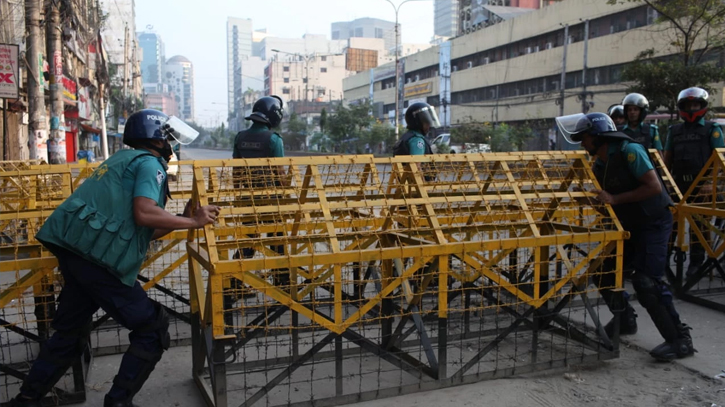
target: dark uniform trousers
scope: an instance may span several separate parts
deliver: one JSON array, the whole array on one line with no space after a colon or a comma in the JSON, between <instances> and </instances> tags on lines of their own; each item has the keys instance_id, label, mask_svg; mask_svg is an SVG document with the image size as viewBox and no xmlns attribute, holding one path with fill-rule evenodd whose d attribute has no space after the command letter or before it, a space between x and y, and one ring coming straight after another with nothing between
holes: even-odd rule
<instances>
[{"instance_id":1,"label":"dark uniform trousers","mask_svg":"<svg viewBox=\"0 0 725 407\"><path fill-rule=\"evenodd\" d=\"M100 308L129 330L130 350L124 354L118 375L109 394L113 399L124 399L129 396L127 387L117 383L132 383L148 369L148 362L143 360L144 355L160 356L163 351L162 338L163 331L144 329L154 324L158 317L159 311L138 282L132 287L125 285L104 268L88 261L75 254L60 248L54 248L53 252L57 257L64 282L60 295L58 308L52 323L52 328L56 331L44 346L22 386L21 391L24 396L36 399L42 398L58 380L74 360L78 359L87 343L93 314Z\"/></svg>"}]
</instances>

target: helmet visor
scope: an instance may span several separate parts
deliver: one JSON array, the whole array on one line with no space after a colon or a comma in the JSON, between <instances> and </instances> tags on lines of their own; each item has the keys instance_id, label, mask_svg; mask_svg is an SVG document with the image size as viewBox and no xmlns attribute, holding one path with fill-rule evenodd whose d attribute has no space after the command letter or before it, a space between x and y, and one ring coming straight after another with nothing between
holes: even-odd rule
<instances>
[{"instance_id":1,"label":"helmet visor","mask_svg":"<svg viewBox=\"0 0 725 407\"><path fill-rule=\"evenodd\" d=\"M569 143L574 144L581 143L581 133L589 130L593 127L591 121L582 113L558 117L555 120L558 128Z\"/></svg>"},{"instance_id":2,"label":"helmet visor","mask_svg":"<svg viewBox=\"0 0 725 407\"><path fill-rule=\"evenodd\" d=\"M441 127L437 114L434 107L428 106L421 109L414 114L419 120L421 124L429 124L431 128L437 128Z\"/></svg>"},{"instance_id":3,"label":"helmet visor","mask_svg":"<svg viewBox=\"0 0 725 407\"><path fill-rule=\"evenodd\" d=\"M199 133L183 121L175 116L171 116L168 121L164 124L163 129L169 142L173 147L178 144L187 145L194 141L198 137Z\"/></svg>"}]
</instances>

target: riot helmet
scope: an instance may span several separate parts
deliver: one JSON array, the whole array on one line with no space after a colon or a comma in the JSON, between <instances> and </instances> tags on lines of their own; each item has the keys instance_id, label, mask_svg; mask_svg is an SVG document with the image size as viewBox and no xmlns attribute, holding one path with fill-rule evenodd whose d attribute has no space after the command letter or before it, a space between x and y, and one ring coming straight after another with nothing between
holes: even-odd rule
<instances>
[{"instance_id":1,"label":"riot helmet","mask_svg":"<svg viewBox=\"0 0 725 407\"><path fill-rule=\"evenodd\" d=\"M709 93L705 90L698 87L692 87L681 91L678 96L677 104L680 115L685 122L695 122L704 117L707 112ZM685 105L687 101L696 101L700 103L700 108L696 110L686 110Z\"/></svg>"},{"instance_id":2,"label":"riot helmet","mask_svg":"<svg viewBox=\"0 0 725 407\"><path fill-rule=\"evenodd\" d=\"M271 128L275 128L281 123L284 112L284 104L281 98L275 95L267 96L258 99L253 106L252 113L244 119L264 124Z\"/></svg>"},{"instance_id":3,"label":"riot helmet","mask_svg":"<svg viewBox=\"0 0 725 407\"><path fill-rule=\"evenodd\" d=\"M170 117L160 111L152 109L144 109L131 114L127 119L123 135L123 143L134 148L146 148L156 151L164 158L168 161L173 153L172 149L175 145L180 144L186 145L195 140L199 133L181 120L175 117ZM156 140L166 141L163 148L159 148L150 142Z\"/></svg>"},{"instance_id":4,"label":"riot helmet","mask_svg":"<svg viewBox=\"0 0 725 407\"><path fill-rule=\"evenodd\" d=\"M647 99L644 95L637 93L631 93L626 95L622 102L624 113L629 122L629 118L627 112L627 106L634 106L639 107L640 111L638 119L638 123L643 122L647 115L649 107L649 103Z\"/></svg>"},{"instance_id":5,"label":"riot helmet","mask_svg":"<svg viewBox=\"0 0 725 407\"><path fill-rule=\"evenodd\" d=\"M577 144L581 143L583 135L587 133L596 137L632 140L629 136L618 131L614 123L610 117L603 113L590 113L588 114L578 113L572 115L562 116L555 119L557 126L567 141L572 144Z\"/></svg>"},{"instance_id":6,"label":"riot helmet","mask_svg":"<svg viewBox=\"0 0 725 407\"><path fill-rule=\"evenodd\" d=\"M427 124L432 128L436 128L440 127L440 123L436 113L435 108L428 104L423 102L418 102L410 105L407 109L405 115L406 124L408 129L423 132L423 125Z\"/></svg>"},{"instance_id":7,"label":"riot helmet","mask_svg":"<svg viewBox=\"0 0 725 407\"><path fill-rule=\"evenodd\" d=\"M624 117L624 109L623 105L619 104L615 104L615 105L610 106L607 113L613 120L618 117Z\"/></svg>"}]
</instances>

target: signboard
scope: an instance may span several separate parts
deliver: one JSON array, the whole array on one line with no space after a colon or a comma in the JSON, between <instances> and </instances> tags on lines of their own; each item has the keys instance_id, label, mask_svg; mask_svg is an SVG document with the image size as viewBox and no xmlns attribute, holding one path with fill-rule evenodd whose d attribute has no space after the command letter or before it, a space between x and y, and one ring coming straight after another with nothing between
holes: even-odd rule
<instances>
[{"instance_id":1,"label":"signboard","mask_svg":"<svg viewBox=\"0 0 725 407\"><path fill-rule=\"evenodd\" d=\"M378 51L376 50L359 49L353 48L348 48L346 52L346 70L351 71L360 72L377 67L378 63Z\"/></svg>"},{"instance_id":2,"label":"signboard","mask_svg":"<svg viewBox=\"0 0 725 407\"><path fill-rule=\"evenodd\" d=\"M76 97L77 89L77 85L75 81L71 79L66 77L61 77L62 88L62 92L63 96L66 100L73 101L77 101L77 95Z\"/></svg>"},{"instance_id":3,"label":"signboard","mask_svg":"<svg viewBox=\"0 0 725 407\"><path fill-rule=\"evenodd\" d=\"M405 86L405 90L404 94L405 98L409 98L413 96L416 96L431 93L432 91L432 85L431 81L426 83L419 83Z\"/></svg>"},{"instance_id":4,"label":"signboard","mask_svg":"<svg viewBox=\"0 0 725 407\"><path fill-rule=\"evenodd\" d=\"M54 52L53 59L53 69L52 74L56 76L61 76L63 75L62 54L60 50L58 50Z\"/></svg>"},{"instance_id":5,"label":"signboard","mask_svg":"<svg viewBox=\"0 0 725 407\"><path fill-rule=\"evenodd\" d=\"M0 98L17 99L19 96L19 84L18 51L19 45L4 44L0 44Z\"/></svg>"}]
</instances>

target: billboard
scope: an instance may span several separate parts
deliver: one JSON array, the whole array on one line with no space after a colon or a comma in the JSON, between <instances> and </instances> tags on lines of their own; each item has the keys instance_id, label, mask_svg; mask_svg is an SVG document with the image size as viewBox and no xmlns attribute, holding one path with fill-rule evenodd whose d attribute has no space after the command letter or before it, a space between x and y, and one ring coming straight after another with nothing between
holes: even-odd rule
<instances>
[{"instance_id":1,"label":"billboard","mask_svg":"<svg viewBox=\"0 0 725 407\"><path fill-rule=\"evenodd\" d=\"M18 45L4 44L0 44L0 98L15 99L19 97L18 49Z\"/></svg>"},{"instance_id":2,"label":"billboard","mask_svg":"<svg viewBox=\"0 0 725 407\"><path fill-rule=\"evenodd\" d=\"M378 63L378 51L374 50L352 48L348 48L346 54L346 70L351 71L360 72L377 67Z\"/></svg>"}]
</instances>

